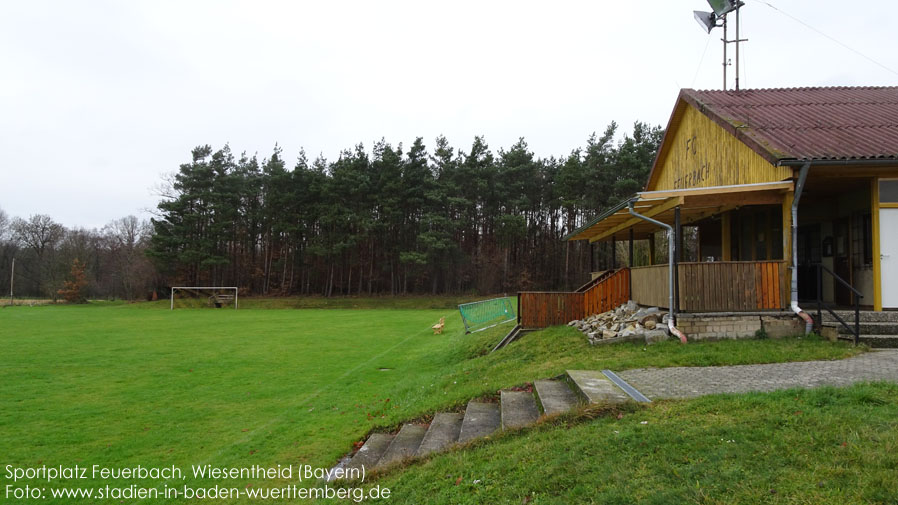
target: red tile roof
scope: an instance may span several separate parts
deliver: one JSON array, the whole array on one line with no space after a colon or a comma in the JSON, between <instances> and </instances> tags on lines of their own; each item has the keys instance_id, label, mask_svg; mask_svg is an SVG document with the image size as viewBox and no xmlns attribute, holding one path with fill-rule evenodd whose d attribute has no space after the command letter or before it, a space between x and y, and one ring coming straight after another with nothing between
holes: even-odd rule
<instances>
[{"instance_id":1,"label":"red tile roof","mask_svg":"<svg viewBox=\"0 0 898 505\"><path fill-rule=\"evenodd\" d=\"M732 133L772 163L788 159L823 160L898 159L898 87L822 87L723 91L681 90L680 97Z\"/></svg>"}]
</instances>

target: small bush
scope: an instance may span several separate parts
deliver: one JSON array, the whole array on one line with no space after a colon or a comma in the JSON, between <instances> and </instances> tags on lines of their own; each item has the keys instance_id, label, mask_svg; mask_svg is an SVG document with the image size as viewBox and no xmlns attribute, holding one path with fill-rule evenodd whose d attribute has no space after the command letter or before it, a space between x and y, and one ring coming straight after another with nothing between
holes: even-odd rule
<instances>
[{"instance_id":1,"label":"small bush","mask_svg":"<svg viewBox=\"0 0 898 505\"><path fill-rule=\"evenodd\" d=\"M68 280L64 281L62 289L58 289L57 293L63 297L68 303L87 303L85 292L88 283L85 272L86 266L76 258L73 261Z\"/></svg>"}]
</instances>

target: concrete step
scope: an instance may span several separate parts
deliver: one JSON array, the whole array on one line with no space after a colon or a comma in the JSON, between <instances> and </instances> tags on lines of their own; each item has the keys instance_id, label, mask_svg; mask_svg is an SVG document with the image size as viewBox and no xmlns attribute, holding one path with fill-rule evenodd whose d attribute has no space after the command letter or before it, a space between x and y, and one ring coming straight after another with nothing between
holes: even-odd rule
<instances>
[{"instance_id":1,"label":"concrete step","mask_svg":"<svg viewBox=\"0 0 898 505\"><path fill-rule=\"evenodd\" d=\"M373 433L354 456L346 468L360 468L365 467L366 471L369 471L375 467L382 457L394 439L394 435L379 433Z\"/></svg>"},{"instance_id":2,"label":"concrete step","mask_svg":"<svg viewBox=\"0 0 898 505\"><path fill-rule=\"evenodd\" d=\"M860 320L863 322L887 322L898 323L898 311L860 311ZM833 311L846 321L854 321L854 310L837 310ZM838 322L829 312L824 310L822 316L824 323L829 322ZM816 317L816 306L809 305L806 307L801 307L806 311Z\"/></svg>"},{"instance_id":3,"label":"concrete step","mask_svg":"<svg viewBox=\"0 0 898 505\"><path fill-rule=\"evenodd\" d=\"M539 411L537 407L535 398L531 392L523 391L506 391L504 390L500 392L501 416L501 422L502 428L506 430L520 428L530 425L536 422L539 417Z\"/></svg>"},{"instance_id":4,"label":"concrete step","mask_svg":"<svg viewBox=\"0 0 898 505\"><path fill-rule=\"evenodd\" d=\"M458 441L464 415L460 413L437 413L424 436L416 453L418 457L445 450L450 446Z\"/></svg>"},{"instance_id":5,"label":"concrete step","mask_svg":"<svg viewBox=\"0 0 898 505\"><path fill-rule=\"evenodd\" d=\"M873 348L879 348L883 349L894 348L898 348L898 335L877 335L861 334L859 337L859 342L867 345ZM853 335L847 334L840 334L839 337L842 340L853 341Z\"/></svg>"},{"instance_id":6,"label":"concrete step","mask_svg":"<svg viewBox=\"0 0 898 505\"><path fill-rule=\"evenodd\" d=\"M571 384L572 388L586 403L595 404L609 404L622 403L630 400L630 397L621 389L599 371L589 370L567 370L566 375L568 380Z\"/></svg>"},{"instance_id":7,"label":"concrete step","mask_svg":"<svg viewBox=\"0 0 898 505\"><path fill-rule=\"evenodd\" d=\"M501 417L499 404L478 402L473 400L468 403L462 424L459 437L459 443L465 443L477 438L485 437L496 431L501 426Z\"/></svg>"},{"instance_id":8,"label":"concrete step","mask_svg":"<svg viewBox=\"0 0 898 505\"><path fill-rule=\"evenodd\" d=\"M861 322L859 326L861 334L874 335L898 335L898 323L888 322ZM837 328L840 334L848 334L853 333L837 322L824 322L824 326L828 326ZM850 319L844 321L852 328L854 327L853 315Z\"/></svg>"},{"instance_id":9,"label":"concrete step","mask_svg":"<svg viewBox=\"0 0 898 505\"><path fill-rule=\"evenodd\" d=\"M573 392L567 382L563 380L538 380L534 382L534 387L537 393L537 397L544 413L549 416L558 415L569 411L576 407L580 401L576 394Z\"/></svg>"},{"instance_id":10,"label":"concrete step","mask_svg":"<svg viewBox=\"0 0 898 505\"><path fill-rule=\"evenodd\" d=\"M394 438L378 463L377 467L383 467L391 464L396 463L408 458L414 457L425 435L427 428L423 426L415 424L405 424Z\"/></svg>"}]
</instances>

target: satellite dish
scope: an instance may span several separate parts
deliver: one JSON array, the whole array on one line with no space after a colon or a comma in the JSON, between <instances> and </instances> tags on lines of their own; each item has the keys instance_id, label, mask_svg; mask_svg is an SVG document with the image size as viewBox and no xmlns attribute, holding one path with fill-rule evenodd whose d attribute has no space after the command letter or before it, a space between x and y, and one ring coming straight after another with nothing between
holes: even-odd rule
<instances>
[{"instance_id":1,"label":"satellite dish","mask_svg":"<svg viewBox=\"0 0 898 505\"><path fill-rule=\"evenodd\" d=\"M714 13L710 12L698 11L694 11L694 16L696 20L709 34L713 28L717 26L716 21L716 17Z\"/></svg>"}]
</instances>

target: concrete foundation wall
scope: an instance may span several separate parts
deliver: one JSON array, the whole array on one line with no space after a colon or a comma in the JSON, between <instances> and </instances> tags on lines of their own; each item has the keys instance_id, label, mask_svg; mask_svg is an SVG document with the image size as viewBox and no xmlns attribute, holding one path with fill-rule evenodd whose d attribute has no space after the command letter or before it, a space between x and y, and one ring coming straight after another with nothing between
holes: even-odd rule
<instances>
[{"instance_id":1,"label":"concrete foundation wall","mask_svg":"<svg viewBox=\"0 0 898 505\"><path fill-rule=\"evenodd\" d=\"M692 314L679 314L676 321L678 329L685 333L690 340L714 340L725 339L754 338L762 328L770 338L779 338L787 336L800 335L804 333L804 324L795 314L784 312L761 312L757 313L714 313Z\"/></svg>"}]
</instances>

